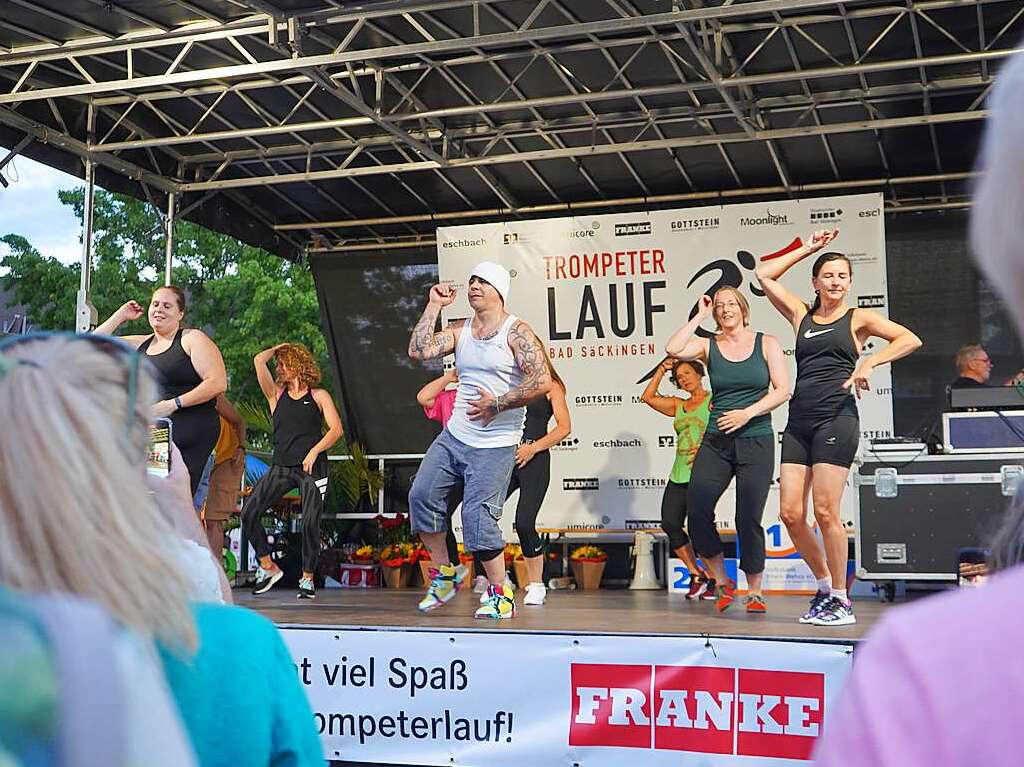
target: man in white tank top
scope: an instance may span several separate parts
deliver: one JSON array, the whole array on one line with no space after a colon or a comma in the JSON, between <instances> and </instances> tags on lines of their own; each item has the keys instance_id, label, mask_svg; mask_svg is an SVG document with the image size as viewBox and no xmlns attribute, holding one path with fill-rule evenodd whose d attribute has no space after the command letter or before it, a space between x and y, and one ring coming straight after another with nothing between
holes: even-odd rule
<instances>
[{"instance_id":1,"label":"man in white tank top","mask_svg":"<svg viewBox=\"0 0 1024 767\"><path fill-rule=\"evenodd\" d=\"M513 591L505 586L504 541L498 524L523 427L526 403L545 394L551 384L543 346L527 324L506 312L505 304L510 288L510 273L497 263L483 262L472 270L468 285L468 301L475 315L462 325L434 332L440 309L453 303L457 291L450 283L432 286L427 307L413 331L407 352L413 360L433 359L454 352L459 376L459 387L451 420L426 452L409 495L412 530L418 533L437 567L420 609L426 611L440 607L453 597L459 585L445 545L448 494L460 483L464 485L462 515L464 546L482 562L490 585L487 597L475 617L501 619L514 617Z\"/></svg>"}]
</instances>

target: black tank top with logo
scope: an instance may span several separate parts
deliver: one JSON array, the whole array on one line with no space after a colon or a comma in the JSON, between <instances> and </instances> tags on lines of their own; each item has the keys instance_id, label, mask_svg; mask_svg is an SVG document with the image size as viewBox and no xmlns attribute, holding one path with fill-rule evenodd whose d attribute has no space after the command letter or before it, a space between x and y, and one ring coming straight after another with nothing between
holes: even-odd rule
<instances>
[{"instance_id":1,"label":"black tank top with logo","mask_svg":"<svg viewBox=\"0 0 1024 767\"><path fill-rule=\"evenodd\" d=\"M849 309L843 316L828 324L815 322L811 312L806 313L799 326L796 341L795 354L797 365L797 375L794 393L789 405L789 419L816 421L843 415L858 416L855 397L851 390L841 387L855 369L859 355L851 329L853 309Z\"/></svg>"},{"instance_id":2,"label":"black tank top with logo","mask_svg":"<svg viewBox=\"0 0 1024 767\"><path fill-rule=\"evenodd\" d=\"M543 396L528 403L526 411L523 440L536 441L542 438L547 434L549 421L553 415L553 408L547 396Z\"/></svg>"},{"instance_id":3,"label":"black tank top with logo","mask_svg":"<svg viewBox=\"0 0 1024 767\"><path fill-rule=\"evenodd\" d=\"M300 466L311 448L321 439L323 419L322 413L312 394L312 390L307 390L303 396L298 399L293 399L285 388L280 394L273 414L274 434L273 464L286 467Z\"/></svg>"},{"instance_id":4,"label":"black tank top with logo","mask_svg":"<svg viewBox=\"0 0 1024 767\"><path fill-rule=\"evenodd\" d=\"M202 380L193 365L191 359L184 349L181 341L184 329L179 329L169 348L160 353L152 355L146 354L156 336L151 336L141 343L137 350L150 362L161 390L161 397L166 400L173 400L200 385ZM197 413L205 411L215 412L215 400L211 400L182 409L179 413Z\"/></svg>"}]
</instances>

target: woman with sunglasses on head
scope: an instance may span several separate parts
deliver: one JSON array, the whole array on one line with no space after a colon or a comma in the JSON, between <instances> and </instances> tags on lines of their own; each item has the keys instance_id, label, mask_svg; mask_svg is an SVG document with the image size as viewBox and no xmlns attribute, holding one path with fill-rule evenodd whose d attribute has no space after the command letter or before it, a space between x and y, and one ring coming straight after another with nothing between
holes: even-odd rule
<instances>
[{"instance_id":1,"label":"woman with sunglasses on head","mask_svg":"<svg viewBox=\"0 0 1024 767\"><path fill-rule=\"evenodd\" d=\"M746 574L748 589L746 612L757 614L767 612L761 588L765 559L765 535L761 521L774 471L774 435L770 412L790 398L790 382L781 347L776 337L749 329L749 303L735 287L722 287L712 297L701 296L695 316L669 339L665 352L680 360L700 360L706 365L713 395L707 430L694 461L687 497L690 533L694 549L717 582L717 609L724 612L734 600L736 584L725 575L722 542L715 523L715 507L731 480L736 480L735 523L740 560L739 566ZM713 316L718 332L711 338L694 337L701 322Z\"/></svg>"},{"instance_id":2,"label":"woman with sunglasses on head","mask_svg":"<svg viewBox=\"0 0 1024 767\"><path fill-rule=\"evenodd\" d=\"M147 477L146 463L157 384L137 352L111 337L60 335L0 341L0 535L0 587L39 594L69 594L94 600L119 622L147 640L147 650L158 659L201 767L216 767L230 763L257 766L323 764L323 756L312 713L286 647L273 624L250 610L196 601L187 569L174 552L183 521L192 525L196 542L203 543L178 453L172 444L172 473L166 478ZM70 693L89 697L88 688Z\"/></svg>"},{"instance_id":3,"label":"woman with sunglasses on head","mask_svg":"<svg viewBox=\"0 0 1024 767\"><path fill-rule=\"evenodd\" d=\"M797 379L789 410L789 420L782 439L780 515L796 548L818 580L817 592L801 622L824 626L838 626L856 623L846 589L848 538L840 517L840 502L859 443L860 431L856 398L870 387L870 374L876 366L902 358L921 346L921 340L911 331L876 312L847 306L845 302L852 282L852 263L840 252L823 252L812 265L812 283L816 296L810 307L778 281L795 264L823 249L838 236L838 229L815 231L806 245L758 267L757 277L771 303L792 324L796 332ZM890 343L878 353L860 358L860 350L872 335ZM824 550L805 519L808 493L812 497L814 516L824 541Z\"/></svg>"},{"instance_id":4,"label":"woman with sunglasses on head","mask_svg":"<svg viewBox=\"0 0 1024 767\"><path fill-rule=\"evenodd\" d=\"M163 286L154 291L147 311L137 301L128 301L95 329L96 333L113 334L122 323L139 319L146 312L153 333L148 335L130 335L122 337L154 365L163 398L154 407L153 416L168 417L172 423L172 438L181 453L188 470L193 495L198 488L205 465L218 440L220 427L215 405L216 397L227 389L227 377L220 349L202 330L182 328L186 304L183 290L173 286Z\"/></svg>"},{"instance_id":5,"label":"woman with sunglasses on head","mask_svg":"<svg viewBox=\"0 0 1024 767\"><path fill-rule=\"evenodd\" d=\"M715 599L716 583L712 577L698 565L692 544L686 530L687 495L694 461L710 417L711 395L703 388L704 366L697 360L675 360L670 357L657 366L640 399L656 411L672 418L675 431L676 456L661 501L661 526L668 537L670 549L686 566L690 574L690 581L686 599ZM669 373L676 387L688 395L684 397L660 395L659 388L665 373Z\"/></svg>"}]
</instances>

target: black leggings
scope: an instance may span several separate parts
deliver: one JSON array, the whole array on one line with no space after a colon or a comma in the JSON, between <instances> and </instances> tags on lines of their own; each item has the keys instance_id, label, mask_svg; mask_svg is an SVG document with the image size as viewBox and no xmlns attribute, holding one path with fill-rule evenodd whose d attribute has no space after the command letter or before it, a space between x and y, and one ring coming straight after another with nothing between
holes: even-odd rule
<instances>
[{"instance_id":1,"label":"black leggings","mask_svg":"<svg viewBox=\"0 0 1024 767\"><path fill-rule=\"evenodd\" d=\"M765 535L762 523L763 512L774 470L774 436L734 437L719 433L705 435L694 461L688 495L689 527L696 553L708 558L720 555L724 550L715 522L715 511L718 501L732 478L736 478L736 503L735 518L741 569L748 574L758 574L764 570L765 554Z\"/></svg>"},{"instance_id":2,"label":"black leggings","mask_svg":"<svg viewBox=\"0 0 1024 767\"><path fill-rule=\"evenodd\" d=\"M678 483L668 480L662 497L661 508L661 527L668 537L670 547L673 552L689 543L690 539L685 529L687 510L687 499L689 484L685 483Z\"/></svg>"},{"instance_id":3,"label":"black leggings","mask_svg":"<svg viewBox=\"0 0 1024 767\"><path fill-rule=\"evenodd\" d=\"M326 454L321 453L314 464L312 474L307 474L301 466L287 467L272 465L258 481L243 506L241 514L243 531L259 557L268 556L271 552L266 532L261 523L261 518L272 505L285 493L297 487L300 491L301 502L302 568L305 572L315 572L320 550L320 524L328 482L329 467Z\"/></svg>"},{"instance_id":4,"label":"black leggings","mask_svg":"<svg viewBox=\"0 0 1024 767\"><path fill-rule=\"evenodd\" d=\"M220 423L215 409L207 403L198 406L183 408L169 416L172 423L172 439L180 452L190 476L191 494L195 495L201 481L208 458L213 451L220 434Z\"/></svg>"},{"instance_id":5,"label":"black leggings","mask_svg":"<svg viewBox=\"0 0 1024 767\"><path fill-rule=\"evenodd\" d=\"M520 494L516 510L515 525L524 557L538 556L542 551L542 542L536 530L536 521L550 482L550 452L545 450L538 453L523 467L514 466L506 497L518 488Z\"/></svg>"}]
</instances>

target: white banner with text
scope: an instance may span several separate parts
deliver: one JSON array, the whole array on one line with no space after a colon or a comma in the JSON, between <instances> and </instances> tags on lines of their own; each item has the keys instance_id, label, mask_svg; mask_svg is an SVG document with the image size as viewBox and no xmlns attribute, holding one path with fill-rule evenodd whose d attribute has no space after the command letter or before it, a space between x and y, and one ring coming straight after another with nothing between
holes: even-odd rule
<instances>
[{"instance_id":1,"label":"white banner with text","mask_svg":"<svg viewBox=\"0 0 1024 767\"><path fill-rule=\"evenodd\" d=\"M616 767L638 758L644 765L732 765L740 755L750 767L808 765L815 739L826 725L829 711L852 665L852 647L841 644L694 637L608 636L526 633L345 630L286 628L281 629L312 707L327 759L418 765L445 765L563 767L567 764Z\"/></svg>"},{"instance_id":2,"label":"white banner with text","mask_svg":"<svg viewBox=\"0 0 1024 767\"><path fill-rule=\"evenodd\" d=\"M849 303L887 313L886 257L881 194L838 197L447 227L437 228L438 274L458 289L456 301L444 311L444 322L461 321L472 315L465 296L469 271L480 260L501 262L513 274L507 310L527 321L539 336L567 387L573 434L552 450L552 479L537 525L543 528L638 528L659 526L661 497L676 450L672 420L641 403L640 396L652 372L664 357L664 346L671 333L694 315L698 298L726 285L738 287L751 303L751 328L778 336L794 371L794 331L762 294L753 273L759 262L795 249L816 229L837 227L841 233L831 247L847 255L854 271ZM892 436L891 370L885 365L872 374L872 387L860 401L862 439ZM813 259L806 259L785 275L784 284L810 303L813 299L810 272ZM719 526L731 530L735 497L730 487L719 506ZM765 511L765 527L778 521L778 489L774 486ZM784 406L773 413L773 427L780 434L788 414ZM845 493L844 518L852 520L852 493ZM679 394L667 376L660 389L665 396ZM513 514L505 513L502 527L510 534ZM710 337L715 327L709 319L700 333ZM876 339L863 350L866 355L878 350Z\"/></svg>"}]
</instances>

